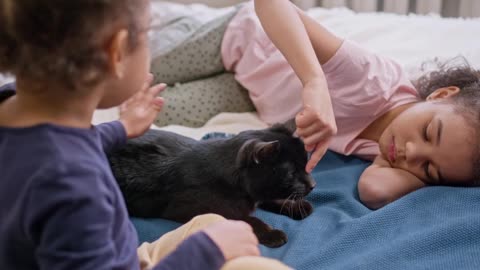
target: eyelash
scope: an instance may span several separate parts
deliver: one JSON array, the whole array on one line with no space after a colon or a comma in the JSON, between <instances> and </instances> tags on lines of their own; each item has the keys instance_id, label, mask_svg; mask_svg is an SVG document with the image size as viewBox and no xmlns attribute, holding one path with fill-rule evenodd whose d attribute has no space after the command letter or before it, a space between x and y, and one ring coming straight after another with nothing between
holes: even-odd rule
<instances>
[{"instance_id":1,"label":"eyelash","mask_svg":"<svg viewBox=\"0 0 480 270\"><path fill-rule=\"evenodd\" d=\"M431 177L428 170L429 166L429 162L428 161L423 164L424 172L427 178L430 179L431 179ZM430 142L429 141L427 134L428 122L427 125L424 126L423 131L423 137L426 142Z\"/></svg>"},{"instance_id":2,"label":"eyelash","mask_svg":"<svg viewBox=\"0 0 480 270\"><path fill-rule=\"evenodd\" d=\"M423 136L424 140L428 142L429 141L428 139L427 132L428 124L424 126L423 131Z\"/></svg>"},{"instance_id":3,"label":"eyelash","mask_svg":"<svg viewBox=\"0 0 480 270\"><path fill-rule=\"evenodd\" d=\"M423 166L425 175L426 175L427 179L432 179L432 178L429 173L428 166L429 168L429 162L425 162Z\"/></svg>"}]
</instances>

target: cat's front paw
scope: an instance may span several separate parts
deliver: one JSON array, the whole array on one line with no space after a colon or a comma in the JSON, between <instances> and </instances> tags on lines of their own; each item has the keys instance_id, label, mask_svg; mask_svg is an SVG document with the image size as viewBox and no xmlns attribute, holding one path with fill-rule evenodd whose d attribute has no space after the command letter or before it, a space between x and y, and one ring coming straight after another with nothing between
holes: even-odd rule
<instances>
[{"instance_id":1,"label":"cat's front paw","mask_svg":"<svg viewBox=\"0 0 480 270\"><path fill-rule=\"evenodd\" d=\"M283 231L274 229L263 234L259 242L264 245L271 248L276 248L281 246L288 242L288 238L287 236Z\"/></svg>"},{"instance_id":2,"label":"cat's front paw","mask_svg":"<svg viewBox=\"0 0 480 270\"><path fill-rule=\"evenodd\" d=\"M291 218L295 219L296 220L300 220L305 218L309 216L313 211L313 207L311 203L305 200L300 200L294 202L291 207L292 212Z\"/></svg>"}]
</instances>

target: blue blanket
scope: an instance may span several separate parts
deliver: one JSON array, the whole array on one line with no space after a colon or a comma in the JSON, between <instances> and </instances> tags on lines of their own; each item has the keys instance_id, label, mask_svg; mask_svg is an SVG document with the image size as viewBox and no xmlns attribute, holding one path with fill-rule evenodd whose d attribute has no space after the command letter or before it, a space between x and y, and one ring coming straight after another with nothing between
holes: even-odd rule
<instances>
[{"instance_id":1,"label":"blue blanket","mask_svg":"<svg viewBox=\"0 0 480 270\"><path fill-rule=\"evenodd\" d=\"M271 249L261 246L261 251L264 256L278 259L295 268L302 270L325 269L403 269L480 269L480 188L427 187L412 193L376 211L371 211L359 202L356 186L359 176L369 163L355 158L346 157L329 152L314 170L313 175L318 185L308 197L315 207L313 214L302 221L296 221L283 216L259 210L254 214L276 228L281 228L288 234L289 240L287 244L277 249ZM175 228L180 224L163 220L145 220L133 218L141 242L155 240L164 233Z\"/></svg>"}]
</instances>

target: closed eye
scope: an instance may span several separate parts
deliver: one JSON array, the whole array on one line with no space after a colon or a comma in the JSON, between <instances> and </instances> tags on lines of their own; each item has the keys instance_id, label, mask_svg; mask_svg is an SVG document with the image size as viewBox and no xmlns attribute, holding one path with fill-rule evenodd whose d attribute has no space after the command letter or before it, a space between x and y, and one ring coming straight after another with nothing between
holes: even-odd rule
<instances>
[{"instance_id":1,"label":"closed eye","mask_svg":"<svg viewBox=\"0 0 480 270\"><path fill-rule=\"evenodd\" d=\"M425 162L423 166L424 171L426 178L428 181L432 181L432 178L429 172L429 170L430 162Z\"/></svg>"},{"instance_id":2,"label":"closed eye","mask_svg":"<svg viewBox=\"0 0 480 270\"><path fill-rule=\"evenodd\" d=\"M423 131L423 132L422 136L423 134L423 139L428 142L429 140L427 132L428 126L429 124L428 123L424 126Z\"/></svg>"},{"instance_id":3,"label":"closed eye","mask_svg":"<svg viewBox=\"0 0 480 270\"><path fill-rule=\"evenodd\" d=\"M429 163L428 161L423 164L424 175L425 174L427 180L430 181L431 181L432 178L429 172L430 161ZM426 122L428 123L424 126L422 134L423 135L423 139L427 142L429 142L428 134L427 130L430 122Z\"/></svg>"}]
</instances>

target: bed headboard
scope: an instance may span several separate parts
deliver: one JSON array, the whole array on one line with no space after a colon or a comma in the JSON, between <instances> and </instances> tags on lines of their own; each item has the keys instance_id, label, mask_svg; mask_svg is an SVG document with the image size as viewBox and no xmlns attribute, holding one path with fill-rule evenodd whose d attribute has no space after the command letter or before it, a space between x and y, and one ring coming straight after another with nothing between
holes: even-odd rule
<instances>
[{"instance_id":1,"label":"bed headboard","mask_svg":"<svg viewBox=\"0 0 480 270\"><path fill-rule=\"evenodd\" d=\"M348 7L358 12L375 12L380 11L391 12L400 14L415 13L421 14L434 13L440 14L445 17L480 17L480 0L292 0L295 4L304 9L315 7L324 7L329 8L343 6ZM168 0L172 2L183 3L201 3L216 7L223 7L247 1L245 0L224 0L220 1L216 0Z\"/></svg>"}]
</instances>

